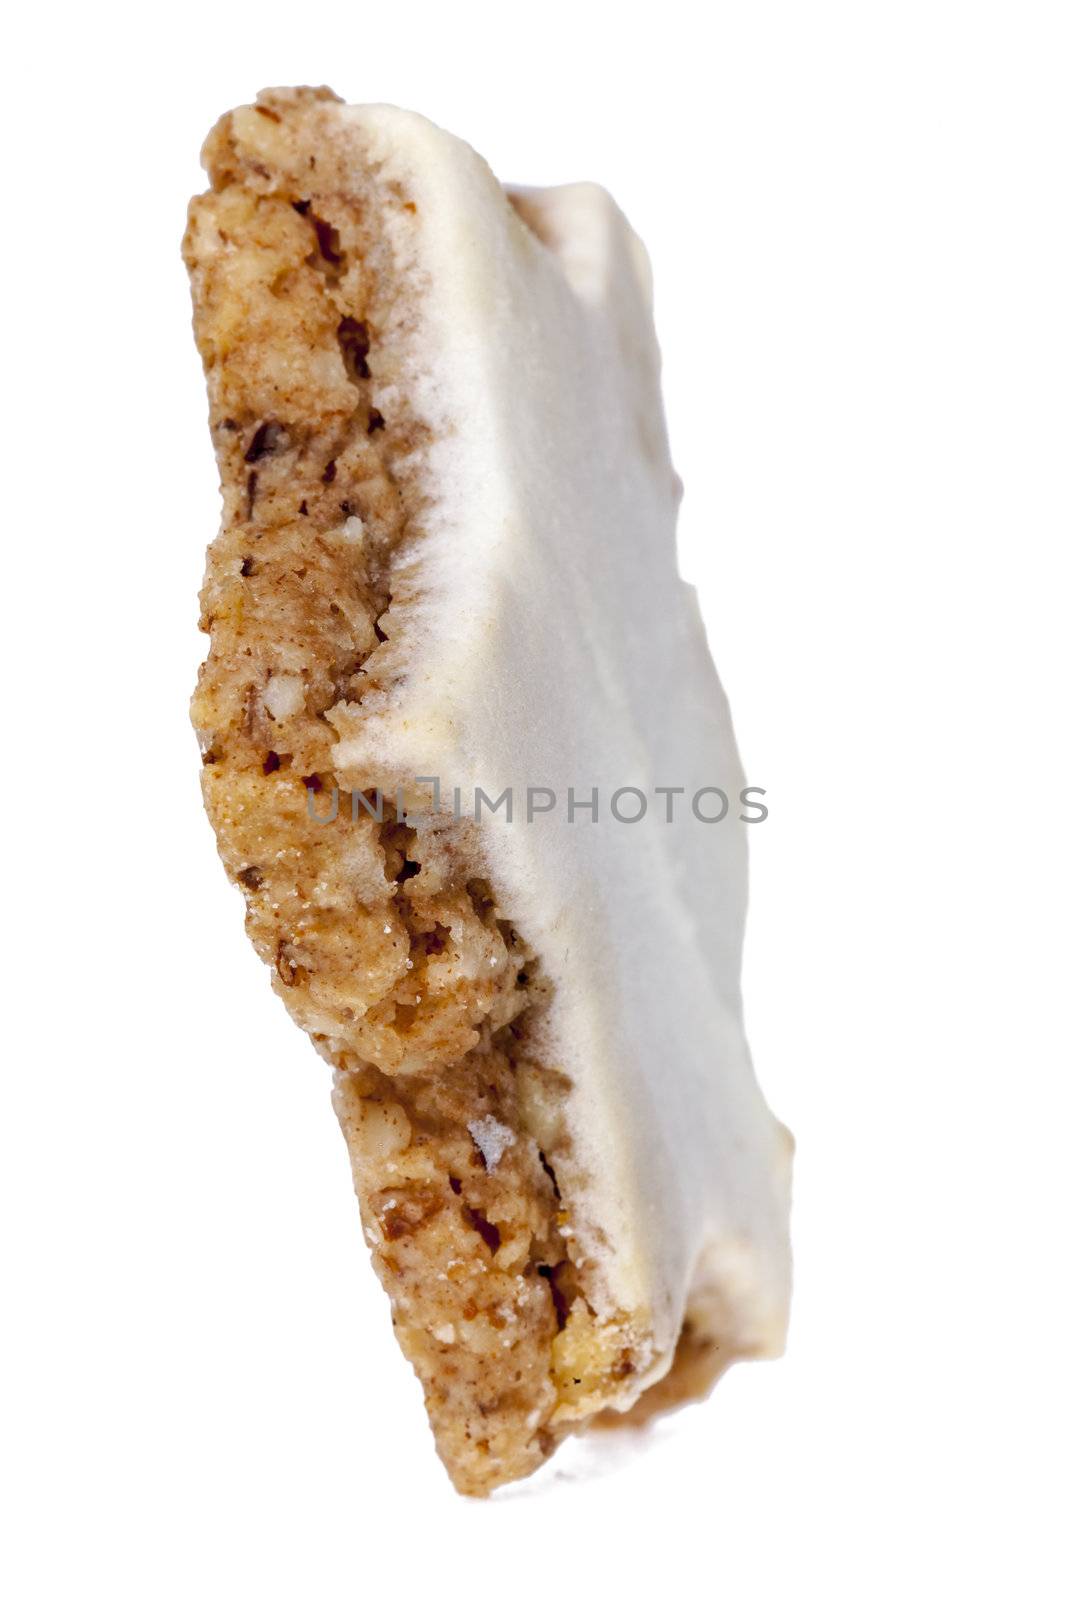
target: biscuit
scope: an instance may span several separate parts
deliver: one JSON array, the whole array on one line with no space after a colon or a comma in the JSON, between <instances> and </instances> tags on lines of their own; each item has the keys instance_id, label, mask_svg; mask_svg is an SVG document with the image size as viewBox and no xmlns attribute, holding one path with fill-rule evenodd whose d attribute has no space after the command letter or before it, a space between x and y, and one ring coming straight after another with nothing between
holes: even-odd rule
<instances>
[{"instance_id":1,"label":"biscuit","mask_svg":"<svg viewBox=\"0 0 1067 1600\"><path fill-rule=\"evenodd\" d=\"M701 1393L729 1361L781 1349L789 1300L788 1200L791 1140L767 1110L752 1073L741 1021L740 956L746 897L745 824L736 813L744 779L693 592L678 579L673 531L679 490L667 449L646 255L611 198L593 185L506 192L470 147L404 110L345 106L326 90L273 90L221 119L204 147L211 188L191 204L185 247L224 505L201 599L210 646L193 703L206 804L227 872L245 896L247 930L287 1008L329 1063L367 1240L404 1350L420 1377L438 1450L457 1489L477 1496L537 1468L567 1434L595 1416L648 1411Z\"/></svg>"}]
</instances>

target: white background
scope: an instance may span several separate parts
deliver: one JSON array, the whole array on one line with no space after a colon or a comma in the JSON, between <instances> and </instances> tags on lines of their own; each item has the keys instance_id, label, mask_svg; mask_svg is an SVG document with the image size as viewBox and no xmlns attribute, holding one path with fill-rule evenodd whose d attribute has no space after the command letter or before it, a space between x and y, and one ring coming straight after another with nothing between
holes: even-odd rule
<instances>
[{"instance_id":1,"label":"white background","mask_svg":"<svg viewBox=\"0 0 1067 1600\"><path fill-rule=\"evenodd\" d=\"M6 748L2 1328L7 1592L16 1597L642 1596L1062 1595L1064 1030L1063 657L1067 315L1065 44L1059 5L965 4L364 4L23 7L7 27L4 594ZM538 184L592 176L612 188L651 248L674 454L687 488L680 535L684 570L697 581L752 781L769 789L771 813L755 847L746 993L753 1049L769 1100L797 1134L795 1314L787 1358L731 1372L709 1401L610 1451L568 1446L539 1478L475 1505L449 1490L365 1255L322 1065L271 996L211 847L186 705L197 665L196 593L218 503L179 244L201 141L217 114L268 84L326 81L346 97L410 104L472 141L507 179Z\"/></svg>"}]
</instances>

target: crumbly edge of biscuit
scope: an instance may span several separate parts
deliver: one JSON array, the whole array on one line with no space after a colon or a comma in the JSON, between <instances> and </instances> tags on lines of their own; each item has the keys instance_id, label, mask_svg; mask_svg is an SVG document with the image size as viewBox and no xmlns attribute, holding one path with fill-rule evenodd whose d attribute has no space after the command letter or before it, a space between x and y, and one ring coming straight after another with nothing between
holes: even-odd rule
<instances>
[{"instance_id":1,"label":"crumbly edge of biscuit","mask_svg":"<svg viewBox=\"0 0 1067 1600\"><path fill-rule=\"evenodd\" d=\"M501 913L468 828L418 814L399 816L369 780L353 790L334 769L332 711L358 717L361 700L390 680L390 646L402 618L391 587L398 557L417 541L426 492L419 466L431 441L423 421L407 413L394 330L414 313L392 271L382 213L414 213L414 201L364 169L330 91L271 91L220 121L204 147L212 188L192 203L185 247L224 500L222 529L209 553L201 620L212 641L192 707L202 746L204 797L227 871L246 896L246 928L289 1011L335 1068L335 1099L375 1268L390 1296L398 1339L421 1379L439 1452L459 1490L478 1495L535 1469L578 1421L631 1395L652 1354L645 1328L596 1304L594 1276L577 1249L566 1196L582 1180L567 1135L567 1079L539 1048L552 993L519 931Z\"/></svg>"}]
</instances>

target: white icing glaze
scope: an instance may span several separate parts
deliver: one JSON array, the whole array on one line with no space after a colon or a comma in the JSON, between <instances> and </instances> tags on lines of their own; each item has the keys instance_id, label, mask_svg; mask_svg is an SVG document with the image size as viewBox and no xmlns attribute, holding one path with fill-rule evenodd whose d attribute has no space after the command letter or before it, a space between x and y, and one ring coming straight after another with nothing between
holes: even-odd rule
<instances>
[{"instance_id":1,"label":"white icing glaze","mask_svg":"<svg viewBox=\"0 0 1067 1600\"><path fill-rule=\"evenodd\" d=\"M774 1354L784 1339L790 1277L787 1227L791 1140L767 1109L752 1072L741 1020L740 959L746 896L746 831L736 812L743 780L725 699L711 662L695 596L677 575L674 530L678 491L665 436L646 253L607 193L588 184L518 194L521 219L484 162L467 146L417 116L383 106L340 110L382 187L395 182L417 209L389 206L383 217L395 269L409 278L409 300L388 331L395 381L436 438L411 467L433 494L420 539L395 572L391 655L397 686L335 715L338 769L351 777L439 775L445 792L516 789L516 818L485 814L480 844L502 907L536 951L556 988L544 1048L574 1082L567 1113L581 1179L571 1211L577 1246L598 1272L602 1310L649 1316L657 1362L640 1379L644 1386L666 1366L686 1305L737 1352ZM640 823L621 823L608 812L609 795L623 787L684 786L670 825L660 798ZM687 798L712 784L732 798L730 815L717 825L695 820ZM527 785L549 786L561 796L553 814L523 820ZM600 821L566 821L567 788L582 798L601 787ZM375 397L388 417L389 387Z\"/></svg>"}]
</instances>

